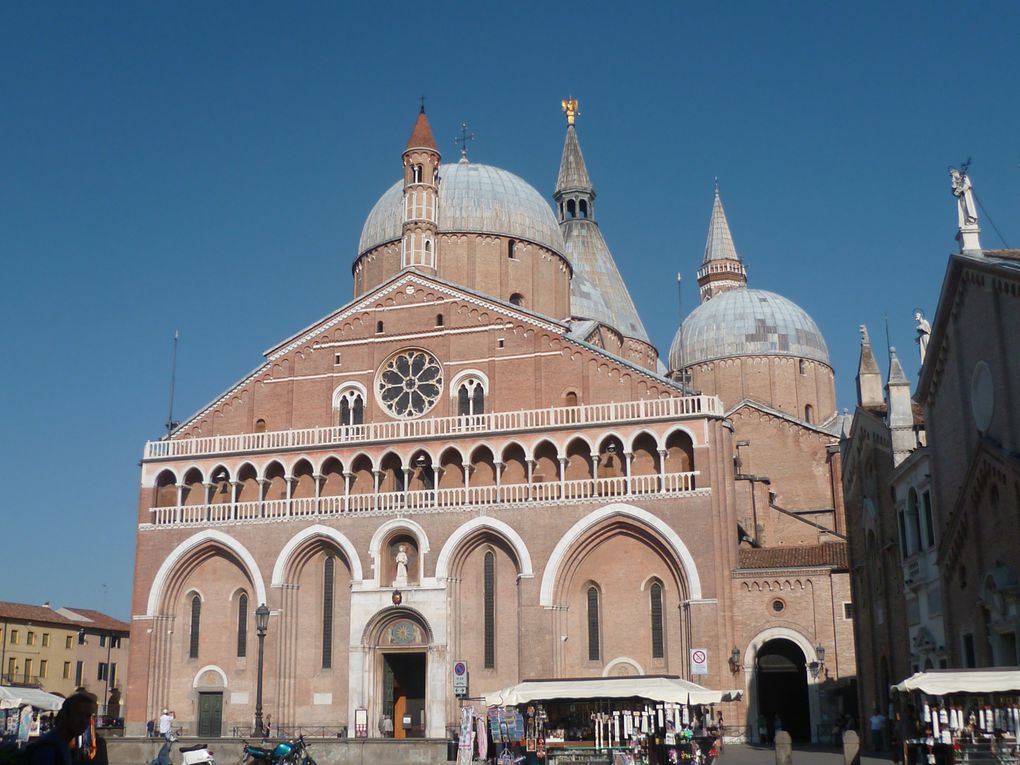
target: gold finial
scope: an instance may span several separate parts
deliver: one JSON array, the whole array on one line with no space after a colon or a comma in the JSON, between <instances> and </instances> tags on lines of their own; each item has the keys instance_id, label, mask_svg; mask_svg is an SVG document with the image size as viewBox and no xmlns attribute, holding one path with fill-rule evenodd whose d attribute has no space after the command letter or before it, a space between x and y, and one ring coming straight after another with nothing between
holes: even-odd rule
<instances>
[{"instance_id":1,"label":"gold finial","mask_svg":"<svg viewBox=\"0 0 1020 765\"><path fill-rule=\"evenodd\" d=\"M576 117L580 115L578 108L578 100L571 97L561 102L563 110L567 117L568 125L573 125Z\"/></svg>"}]
</instances>

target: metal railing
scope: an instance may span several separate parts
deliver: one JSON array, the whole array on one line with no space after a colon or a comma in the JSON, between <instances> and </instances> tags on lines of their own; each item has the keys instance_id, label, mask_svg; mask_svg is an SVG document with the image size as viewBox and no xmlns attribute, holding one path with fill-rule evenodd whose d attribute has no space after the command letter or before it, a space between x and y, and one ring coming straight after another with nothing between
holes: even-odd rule
<instances>
[{"instance_id":1,"label":"metal railing","mask_svg":"<svg viewBox=\"0 0 1020 765\"><path fill-rule=\"evenodd\" d=\"M722 404L716 396L687 396L578 406L487 413L482 415L424 418L256 433L188 438L184 437L146 442L143 459L154 460L226 453L243 453L298 448L314 448L379 441L423 440L463 435L551 429L610 423L638 422L722 414Z\"/></svg>"},{"instance_id":2,"label":"metal railing","mask_svg":"<svg viewBox=\"0 0 1020 765\"><path fill-rule=\"evenodd\" d=\"M469 506L510 505L622 497L684 494L694 492L699 471L688 472L560 481L540 483L384 492L330 496L150 508L150 522L155 525L187 525L265 520L281 520L374 512L431 511Z\"/></svg>"},{"instance_id":3,"label":"metal railing","mask_svg":"<svg viewBox=\"0 0 1020 765\"><path fill-rule=\"evenodd\" d=\"M42 678L38 675L19 673L5 673L0 676L1 684L18 687L42 688Z\"/></svg>"},{"instance_id":4,"label":"metal railing","mask_svg":"<svg viewBox=\"0 0 1020 765\"><path fill-rule=\"evenodd\" d=\"M294 740L301 736L307 739L316 738L347 738L348 726L317 726L313 725L297 726L274 726L270 729L270 735L265 738L269 740ZM235 726L230 730L233 738L250 739L257 738L254 728L249 726Z\"/></svg>"}]
</instances>

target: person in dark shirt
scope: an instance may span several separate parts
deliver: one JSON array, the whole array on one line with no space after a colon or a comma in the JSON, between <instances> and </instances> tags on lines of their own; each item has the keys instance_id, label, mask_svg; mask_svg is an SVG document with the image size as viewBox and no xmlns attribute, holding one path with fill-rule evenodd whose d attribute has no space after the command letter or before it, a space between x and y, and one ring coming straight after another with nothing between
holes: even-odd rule
<instances>
[{"instance_id":1,"label":"person in dark shirt","mask_svg":"<svg viewBox=\"0 0 1020 765\"><path fill-rule=\"evenodd\" d=\"M76 693L65 699L50 731L26 749L26 762L30 765L72 765L71 750L77 738L88 729L92 717L96 711L96 703L94 697L86 693Z\"/></svg>"}]
</instances>

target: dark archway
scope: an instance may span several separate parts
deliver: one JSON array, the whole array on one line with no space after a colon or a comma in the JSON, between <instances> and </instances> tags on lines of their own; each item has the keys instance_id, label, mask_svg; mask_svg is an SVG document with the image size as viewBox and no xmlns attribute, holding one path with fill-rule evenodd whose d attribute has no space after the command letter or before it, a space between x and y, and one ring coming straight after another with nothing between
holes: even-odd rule
<instances>
[{"instance_id":1,"label":"dark archway","mask_svg":"<svg viewBox=\"0 0 1020 765\"><path fill-rule=\"evenodd\" d=\"M787 731L795 742L811 742L811 723L805 657L801 648L788 639L773 639L764 644L757 654L756 669L759 714L765 717L770 740L774 734L774 722L776 714L780 718L783 730Z\"/></svg>"}]
</instances>

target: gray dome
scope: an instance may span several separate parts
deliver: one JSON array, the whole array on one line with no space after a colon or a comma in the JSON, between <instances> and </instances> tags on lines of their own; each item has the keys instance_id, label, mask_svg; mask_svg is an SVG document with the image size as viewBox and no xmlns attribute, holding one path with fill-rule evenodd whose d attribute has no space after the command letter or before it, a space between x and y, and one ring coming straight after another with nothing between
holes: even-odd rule
<instances>
[{"instance_id":1,"label":"gray dome","mask_svg":"<svg viewBox=\"0 0 1020 765\"><path fill-rule=\"evenodd\" d=\"M561 254L565 253L565 245L557 222L549 205L535 189L521 178L507 171L491 166L462 161L455 164L442 164L440 170L438 229L440 233L482 233L508 236L536 243ZM403 216L402 181L398 181L385 192L370 212L363 227L358 250L360 254L387 242L400 239Z\"/></svg>"},{"instance_id":2,"label":"gray dome","mask_svg":"<svg viewBox=\"0 0 1020 765\"><path fill-rule=\"evenodd\" d=\"M740 288L725 292L700 305L684 320L673 341L670 351L670 369L681 369L681 346L683 350L683 364L687 366L720 358L757 355L779 355L815 360L831 366L825 340L812 318L793 302L775 293L758 289Z\"/></svg>"}]
</instances>

